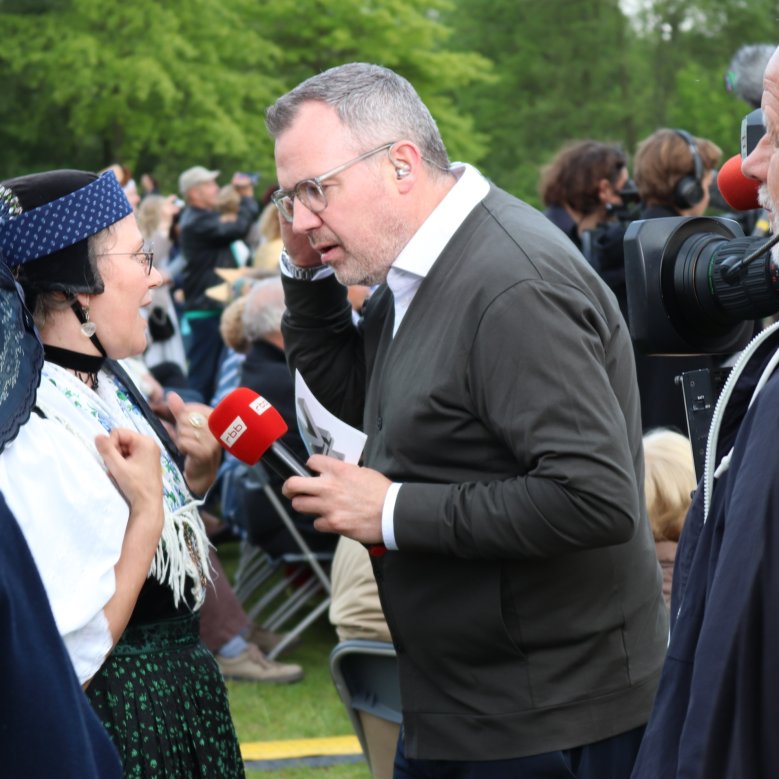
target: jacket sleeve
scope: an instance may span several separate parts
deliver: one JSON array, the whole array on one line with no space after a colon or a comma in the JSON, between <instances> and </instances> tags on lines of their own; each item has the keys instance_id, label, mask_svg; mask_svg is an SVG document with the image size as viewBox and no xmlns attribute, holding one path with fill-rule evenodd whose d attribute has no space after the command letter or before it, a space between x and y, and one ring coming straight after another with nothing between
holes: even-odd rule
<instances>
[{"instance_id":1,"label":"jacket sleeve","mask_svg":"<svg viewBox=\"0 0 779 779\"><path fill-rule=\"evenodd\" d=\"M345 287L332 276L316 281L301 281L282 276L285 293L286 309L282 324L287 361L292 371L299 370L304 380L321 403L331 412L350 425L361 428L366 376L362 328L354 325Z\"/></svg>"},{"instance_id":2,"label":"jacket sleeve","mask_svg":"<svg viewBox=\"0 0 779 779\"><path fill-rule=\"evenodd\" d=\"M403 483L395 507L395 533L399 549L469 557L531 558L555 556L578 550L624 543L632 538L643 512L636 472L640 452L631 452L625 417L613 385L616 375L623 371L628 382L633 374L631 345L619 316L607 323L601 309L582 291L572 286L535 280L518 283L496 298L482 317L467 362L470 402L491 436L499 438L516 464L514 472L458 484ZM477 462L479 451L463 451L464 461Z\"/></svg>"},{"instance_id":3,"label":"jacket sleeve","mask_svg":"<svg viewBox=\"0 0 779 779\"><path fill-rule=\"evenodd\" d=\"M236 221L221 221L218 213L204 211L198 214L196 219L192 220L188 227L191 236L201 243L215 247L221 247L228 246L234 241L243 239L247 234L253 221L258 216L258 205L252 197L242 197Z\"/></svg>"}]
</instances>

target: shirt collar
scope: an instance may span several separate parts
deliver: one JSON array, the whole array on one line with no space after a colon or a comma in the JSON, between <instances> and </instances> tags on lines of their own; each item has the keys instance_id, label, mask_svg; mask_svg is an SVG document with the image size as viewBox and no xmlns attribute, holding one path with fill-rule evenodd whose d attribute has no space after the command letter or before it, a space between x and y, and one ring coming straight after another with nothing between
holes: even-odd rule
<instances>
[{"instance_id":1,"label":"shirt collar","mask_svg":"<svg viewBox=\"0 0 779 779\"><path fill-rule=\"evenodd\" d=\"M408 273L424 278L449 241L477 204L481 202L488 193L490 186L488 181L472 166L466 163L452 163L451 170L458 179L455 184L412 237L393 263L388 275L388 284L392 288L393 271L402 271L401 275Z\"/></svg>"}]
</instances>

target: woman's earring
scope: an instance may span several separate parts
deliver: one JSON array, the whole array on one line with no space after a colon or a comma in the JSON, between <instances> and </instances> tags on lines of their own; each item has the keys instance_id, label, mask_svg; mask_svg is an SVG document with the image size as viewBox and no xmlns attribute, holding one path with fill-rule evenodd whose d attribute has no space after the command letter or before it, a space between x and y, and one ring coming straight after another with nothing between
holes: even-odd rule
<instances>
[{"instance_id":1,"label":"woman's earring","mask_svg":"<svg viewBox=\"0 0 779 779\"><path fill-rule=\"evenodd\" d=\"M85 321L81 324L80 328L81 334L90 339L96 332L96 323L89 321L89 306L83 307Z\"/></svg>"}]
</instances>

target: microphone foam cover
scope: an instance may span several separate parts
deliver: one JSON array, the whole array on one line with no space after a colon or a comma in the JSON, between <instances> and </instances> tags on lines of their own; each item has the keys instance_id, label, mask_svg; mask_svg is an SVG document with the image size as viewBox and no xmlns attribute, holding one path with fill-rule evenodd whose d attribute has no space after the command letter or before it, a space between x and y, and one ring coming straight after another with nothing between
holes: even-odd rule
<instances>
[{"instance_id":1,"label":"microphone foam cover","mask_svg":"<svg viewBox=\"0 0 779 779\"><path fill-rule=\"evenodd\" d=\"M736 154L723 164L717 175L717 186L723 198L733 209L743 211L759 208L758 193L760 182L744 176L741 170L741 154Z\"/></svg>"},{"instance_id":2,"label":"microphone foam cover","mask_svg":"<svg viewBox=\"0 0 779 779\"><path fill-rule=\"evenodd\" d=\"M287 432L288 426L277 410L264 398L249 388L239 387L227 395L214 409L208 419L209 430L224 448L242 462L252 465L258 461L272 444Z\"/></svg>"}]
</instances>

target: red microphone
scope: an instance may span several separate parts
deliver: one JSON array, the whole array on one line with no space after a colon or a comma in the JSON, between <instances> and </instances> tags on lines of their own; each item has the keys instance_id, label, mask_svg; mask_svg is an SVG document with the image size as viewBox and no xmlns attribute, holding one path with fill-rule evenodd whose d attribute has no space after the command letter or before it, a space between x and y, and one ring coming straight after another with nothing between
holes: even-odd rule
<instances>
[{"instance_id":1,"label":"red microphone","mask_svg":"<svg viewBox=\"0 0 779 779\"><path fill-rule=\"evenodd\" d=\"M264 398L249 388L239 387L228 394L214 409L208 419L209 429L221 446L238 459L247 464L254 465L260 458L284 480L293 475L306 476L313 475L279 439L287 432L288 426L277 410Z\"/></svg>"},{"instance_id":2,"label":"red microphone","mask_svg":"<svg viewBox=\"0 0 779 779\"><path fill-rule=\"evenodd\" d=\"M239 387L228 394L214 409L208 418L208 427L221 446L243 462L253 466L260 458L284 480L294 475L308 477L314 476L279 439L287 432L288 426L277 410L264 398L249 388ZM381 558L387 551L383 544L374 544L367 547L372 556Z\"/></svg>"},{"instance_id":3,"label":"red microphone","mask_svg":"<svg viewBox=\"0 0 779 779\"><path fill-rule=\"evenodd\" d=\"M734 210L745 211L759 208L758 193L760 182L744 176L741 170L742 159L740 154L736 154L723 164L717 175L717 186L724 199Z\"/></svg>"}]
</instances>

